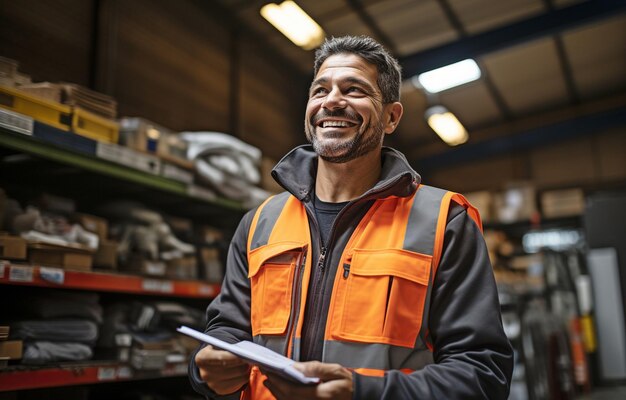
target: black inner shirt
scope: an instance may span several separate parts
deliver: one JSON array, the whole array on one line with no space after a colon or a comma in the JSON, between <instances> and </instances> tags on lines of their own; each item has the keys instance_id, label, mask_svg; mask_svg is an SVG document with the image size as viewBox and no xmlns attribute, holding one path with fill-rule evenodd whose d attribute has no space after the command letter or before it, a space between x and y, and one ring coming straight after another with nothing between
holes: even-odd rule
<instances>
[{"instance_id":1,"label":"black inner shirt","mask_svg":"<svg viewBox=\"0 0 626 400\"><path fill-rule=\"evenodd\" d=\"M338 214L348 203L347 201L338 203L327 202L321 201L315 194L314 201L314 206L322 240L323 246L327 245L333 222Z\"/></svg>"}]
</instances>

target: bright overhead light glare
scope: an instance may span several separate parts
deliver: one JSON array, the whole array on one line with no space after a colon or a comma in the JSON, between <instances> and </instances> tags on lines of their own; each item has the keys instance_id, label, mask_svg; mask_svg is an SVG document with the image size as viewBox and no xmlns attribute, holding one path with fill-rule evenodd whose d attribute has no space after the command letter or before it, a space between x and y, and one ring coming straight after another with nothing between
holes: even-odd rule
<instances>
[{"instance_id":1,"label":"bright overhead light glare","mask_svg":"<svg viewBox=\"0 0 626 400\"><path fill-rule=\"evenodd\" d=\"M456 116L443 106L435 106L426 110L425 115L428 124L447 145L454 146L464 143L468 140L469 136L467 131L456 117Z\"/></svg>"},{"instance_id":2,"label":"bright overhead light glare","mask_svg":"<svg viewBox=\"0 0 626 400\"><path fill-rule=\"evenodd\" d=\"M481 74L481 70L475 61L471 59L467 59L462 61L439 68L417 75L417 83L430 93L436 93L476 80L480 78Z\"/></svg>"},{"instance_id":3,"label":"bright overhead light glare","mask_svg":"<svg viewBox=\"0 0 626 400\"><path fill-rule=\"evenodd\" d=\"M288 0L283 2L279 5L274 3L267 4L261 8L260 12L263 17L294 43L306 50L310 50L319 46L324 41L324 32L320 26L293 1Z\"/></svg>"}]
</instances>

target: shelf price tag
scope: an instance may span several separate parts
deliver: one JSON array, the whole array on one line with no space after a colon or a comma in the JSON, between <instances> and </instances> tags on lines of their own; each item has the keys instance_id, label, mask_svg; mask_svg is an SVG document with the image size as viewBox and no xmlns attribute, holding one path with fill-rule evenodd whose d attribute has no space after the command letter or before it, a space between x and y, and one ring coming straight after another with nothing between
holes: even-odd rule
<instances>
[{"instance_id":1,"label":"shelf price tag","mask_svg":"<svg viewBox=\"0 0 626 400\"><path fill-rule=\"evenodd\" d=\"M62 285L64 282L64 270L58 268L44 267L40 267L39 272L41 278L46 281L57 284Z\"/></svg>"},{"instance_id":2,"label":"shelf price tag","mask_svg":"<svg viewBox=\"0 0 626 400\"><path fill-rule=\"evenodd\" d=\"M33 268L28 266L20 266L13 265L10 266L9 279L10 281L19 282L33 282Z\"/></svg>"},{"instance_id":3,"label":"shelf price tag","mask_svg":"<svg viewBox=\"0 0 626 400\"><path fill-rule=\"evenodd\" d=\"M118 379L129 379L133 377L133 372L131 368L127 366L121 366L117 368L117 372L116 375Z\"/></svg>"},{"instance_id":4,"label":"shelf price tag","mask_svg":"<svg viewBox=\"0 0 626 400\"><path fill-rule=\"evenodd\" d=\"M114 367L99 367L97 371L97 377L98 381L106 381L115 380L116 376L116 368Z\"/></svg>"},{"instance_id":5,"label":"shelf price tag","mask_svg":"<svg viewBox=\"0 0 626 400\"><path fill-rule=\"evenodd\" d=\"M214 296L214 290L213 286L201 284L199 287L199 291L198 289L200 295L210 297Z\"/></svg>"},{"instance_id":6,"label":"shelf price tag","mask_svg":"<svg viewBox=\"0 0 626 400\"><path fill-rule=\"evenodd\" d=\"M146 291L158 292L163 293L174 293L174 284L170 281L165 280L147 279L142 280L142 289Z\"/></svg>"}]
</instances>

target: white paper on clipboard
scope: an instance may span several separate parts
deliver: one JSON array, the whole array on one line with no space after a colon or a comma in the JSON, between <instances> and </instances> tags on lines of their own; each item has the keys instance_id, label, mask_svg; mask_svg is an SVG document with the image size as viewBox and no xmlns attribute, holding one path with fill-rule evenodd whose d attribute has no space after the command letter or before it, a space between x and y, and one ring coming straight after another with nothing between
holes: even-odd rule
<instances>
[{"instance_id":1,"label":"white paper on clipboard","mask_svg":"<svg viewBox=\"0 0 626 400\"><path fill-rule=\"evenodd\" d=\"M235 344L231 344L193 329L185 326L182 326L176 329L179 332L211 345L217 348L228 351L251 363L262 367L276 373L281 376L301 384L314 384L319 383L319 378L305 376L304 374L293 367L295 361L264 347L249 341L242 341Z\"/></svg>"}]
</instances>

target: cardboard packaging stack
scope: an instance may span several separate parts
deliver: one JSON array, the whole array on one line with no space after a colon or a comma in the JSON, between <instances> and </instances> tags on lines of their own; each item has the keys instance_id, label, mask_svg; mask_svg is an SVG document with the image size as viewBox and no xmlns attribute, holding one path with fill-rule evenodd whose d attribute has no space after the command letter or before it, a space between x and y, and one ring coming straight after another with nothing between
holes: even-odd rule
<instances>
[{"instance_id":1,"label":"cardboard packaging stack","mask_svg":"<svg viewBox=\"0 0 626 400\"><path fill-rule=\"evenodd\" d=\"M7 340L9 336L10 328L11 327L3 325L4 326L0 326L0 368L7 366L10 361L14 360L18 360L22 358L23 350L23 344L22 340Z\"/></svg>"}]
</instances>

